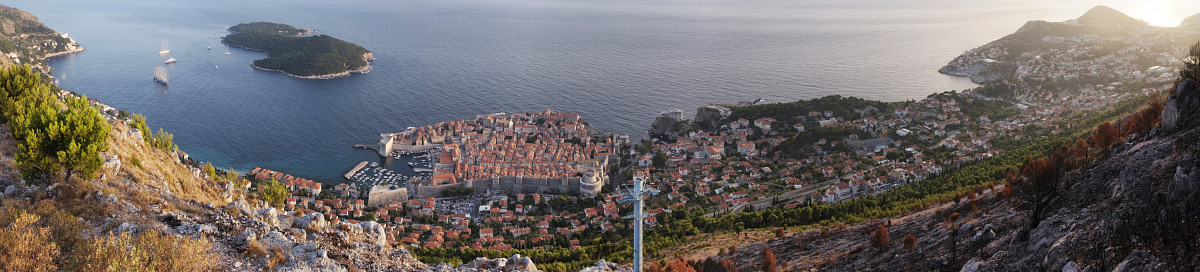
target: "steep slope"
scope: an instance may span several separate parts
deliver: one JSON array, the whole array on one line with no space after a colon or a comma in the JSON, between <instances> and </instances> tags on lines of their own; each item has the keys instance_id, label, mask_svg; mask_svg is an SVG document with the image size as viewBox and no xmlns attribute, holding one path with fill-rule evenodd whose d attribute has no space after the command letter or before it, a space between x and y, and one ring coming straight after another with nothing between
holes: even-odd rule
<instances>
[{"instance_id":1,"label":"steep slope","mask_svg":"<svg viewBox=\"0 0 1200 272\"><path fill-rule=\"evenodd\" d=\"M1163 122L1146 136L1134 134L1108 148L1098 148L1084 159L1072 160L1078 167L1053 167L1044 172L1057 175L1044 191L1048 197L1040 198L1024 186L1032 177L1011 179L1013 189L1001 185L955 201L912 214L857 226L824 228L744 247L734 254L717 255L716 259L734 259L741 270L759 270L762 263L758 253L765 246L774 251L784 272L807 269L846 271L1125 271L1189 271L1200 265L1200 235L1194 230L1200 221L1200 154L1200 110L1200 86L1194 79L1198 66L1190 63L1183 71L1193 79L1182 80L1162 110ZM1136 122L1138 117L1129 117L1122 122ZM1145 112L1152 112L1157 107L1148 107ZM1191 51L1200 52L1200 44Z\"/></svg>"},{"instance_id":2,"label":"steep slope","mask_svg":"<svg viewBox=\"0 0 1200 272\"><path fill-rule=\"evenodd\" d=\"M179 153L156 147L113 111L106 111L105 116L113 128L108 140L110 149L101 156L106 162L94 179L69 181L51 180L49 185L44 181L30 183L22 179L17 166L18 142L4 123L0 126L0 206L0 245L0 251L32 247L52 253L47 261L65 261L48 270L91 270L87 267L120 267L155 266L150 270L169 271L215 270L222 271L360 271L418 271L429 269L436 271L472 271L479 268L494 267L506 271L537 271L529 257L515 256L505 259L482 259L459 266L440 264L432 267L417 260L406 250L388 243L385 226L372 222L331 224L320 214L299 214L277 210L261 200L259 195L220 178L203 174L202 170L182 160ZM0 258L0 270L41 270L24 266L38 252L27 252L10 258ZM129 254L145 251L168 255L157 260L137 257L122 259L115 255L95 254L121 248L134 249ZM10 237L10 233L37 233L38 228L50 230L47 234L30 238Z\"/></svg>"}]
</instances>

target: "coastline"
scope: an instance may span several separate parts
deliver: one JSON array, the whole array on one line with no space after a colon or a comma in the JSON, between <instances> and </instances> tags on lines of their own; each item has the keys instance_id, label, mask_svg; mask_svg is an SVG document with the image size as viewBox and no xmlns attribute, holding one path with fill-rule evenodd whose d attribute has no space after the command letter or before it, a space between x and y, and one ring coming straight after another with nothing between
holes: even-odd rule
<instances>
[{"instance_id":1,"label":"coastline","mask_svg":"<svg viewBox=\"0 0 1200 272\"><path fill-rule=\"evenodd\" d=\"M974 83L978 84L982 84L987 83L984 78L983 78L978 75L973 74L968 72L952 71L947 71L939 70L938 72L941 74L951 76L968 78Z\"/></svg>"},{"instance_id":2,"label":"coastline","mask_svg":"<svg viewBox=\"0 0 1200 272\"><path fill-rule=\"evenodd\" d=\"M60 52L51 53L44 56L41 58L44 60L55 57L81 52L85 50L85 48L81 46L78 46L77 49L73 50L69 50Z\"/></svg>"},{"instance_id":3,"label":"coastline","mask_svg":"<svg viewBox=\"0 0 1200 272\"><path fill-rule=\"evenodd\" d=\"M250 67L260 70L272 72L278 72L283 74L289 76L302 79L331 79L341 77L348 76L352 74L365 73L369 72L370 68L371 68L369 63L365 66L359 69L351 70L346 71L338 73L321 75L305 76L297 75L285 72L281 70L275 69L270 69L257 66L252 63Z\"/></svg>"}]
</instances>

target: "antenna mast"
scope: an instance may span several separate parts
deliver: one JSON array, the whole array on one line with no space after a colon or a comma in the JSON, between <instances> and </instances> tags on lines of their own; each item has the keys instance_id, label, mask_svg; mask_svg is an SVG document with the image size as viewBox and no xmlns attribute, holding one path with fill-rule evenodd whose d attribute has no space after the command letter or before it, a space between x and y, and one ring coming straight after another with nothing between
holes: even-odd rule
<instances>
[{"instance_id":1,"label":"antenna mast","mask_svg":"<svg viewBox=\"0 0 1200 272\"><path fill-rule=\"evenodd\" d=\"M635 272L639 272L643 271L643 232L645 224L645 220L649 215L645 214L643 209L645 197L658 194L658 190L644 188L646 178L642 175L635 174L632 188L626 187L628 193L619 201L623 203L628 202L633 202L634 206L633 215L624 217L634 219L634 249L634 259L633 263Z\"/></svg>"}]
</instances>

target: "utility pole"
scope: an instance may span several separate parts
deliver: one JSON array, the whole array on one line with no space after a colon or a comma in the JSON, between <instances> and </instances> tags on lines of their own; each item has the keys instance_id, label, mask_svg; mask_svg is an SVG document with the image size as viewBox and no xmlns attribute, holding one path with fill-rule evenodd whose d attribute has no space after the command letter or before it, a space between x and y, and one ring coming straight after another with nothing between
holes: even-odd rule
<instances>
[{"instance_id":1,"label":"utility pole","mask_svg":"<svg viewBox=\"0 0 1200 272\"><path fill-rule=\"evenodd\" d=\"M643 210L644 201L647 196L658 194L658 190L644 188L645 182L645 177L634 175L633 184L632 188L627 188L627 195L619 201L623 203L628 202L633 202L634 206L633 215L627 216L622 218L629 218L633 219L634 225L634 246L633 251L634 255L634 259L633 263L635 272L641 272L643 268L643 231L645 223L645 218L651 215L645 214Z\"/></svg>"}]
</instances>

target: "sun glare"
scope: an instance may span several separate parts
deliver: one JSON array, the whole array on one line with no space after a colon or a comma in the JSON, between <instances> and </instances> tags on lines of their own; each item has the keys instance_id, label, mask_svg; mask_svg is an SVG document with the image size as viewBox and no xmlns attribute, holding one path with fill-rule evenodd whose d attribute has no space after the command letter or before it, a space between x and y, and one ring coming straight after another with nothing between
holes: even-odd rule
<instances>
[{"instance_id":1,"label":"sun glare","mask_svg":"<svg viewBox=\"0 0 1200 272\"><path fill-rule=\"evenodd\" d=\"M1151 25L1158 26L1171 27L1178 26L1182 19L1174 10L1185 5L1176 1L1167 0L1169 1L1149 1L1141 2L1129 11L1130 16L1143 20Z\"/></svg>"},{"instance_id":2,"label":"sun glare","mask_svg":"<svg viewBox=\"0 0 1200 272\"><path fill-rule=\"evenodd\" d=\"M1178 26L1179 20L1168 15L1166 10L1158 10L1157 8L1152 12L1146 13L1139 19L1141 19L1154 26L1160 26L1169 27Z\"/></svg>"}]
</instances>

